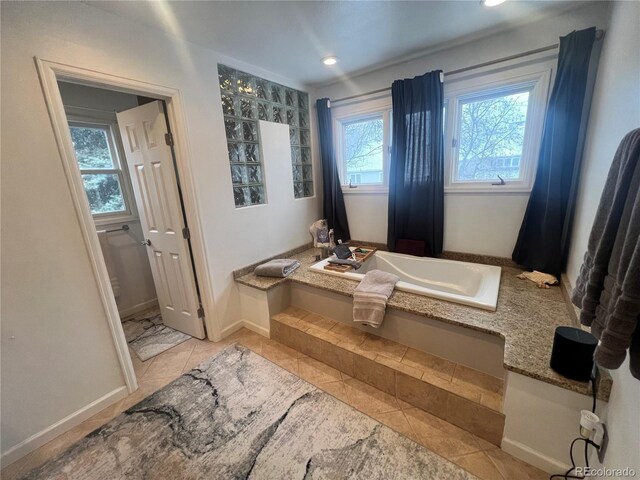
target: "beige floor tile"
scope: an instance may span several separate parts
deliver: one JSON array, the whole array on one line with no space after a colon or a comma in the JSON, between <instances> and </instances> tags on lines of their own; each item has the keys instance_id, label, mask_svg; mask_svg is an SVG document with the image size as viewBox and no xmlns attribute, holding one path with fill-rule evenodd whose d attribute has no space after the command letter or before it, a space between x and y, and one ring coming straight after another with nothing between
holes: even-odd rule
<instances>
[{"instance_id":1,"label":"beige floor tile","mask_svg":"<svg viewBox=\"0 0 640 480\"><path fill-rule=\"evenodd\" d=\"M180 376L178 375L172 376L149 378L142 378L139 382L139 388L134 392L124 399L119 402L124 406L123 411L129 408L170 383Z\"/></svg>"},{"instance_id":2,"label":"beige floor tile","mask_svg":"<svg viewBox=\"0 0 640 480\"><path fill-rule=\"evenodd\" d=\"M195 338L191 338L167 350L166 352L177 353L186 351L190 353L201 340Z\"/></svg>"},{"instance_id":3,"label":"beige floor tile","mask_svg":"<svg viewBox=\"0 0 640 480\"><path fill-rule=\"evenodd\" d=\"M373 418L397 432L405 436L418 443L419 443L417 436L411 427L405 415L401 410L391 412L379 413L372 415Z\"/></svg>"},{"instance_id":4,"label":"beige floor tile","mask_svg":"<svg viewBox=\"0 0 640 480\"><path fill-rule=\"evenodd\" d=\"M464 469L475 475L482 480L505 480L500 473L495 465L484 452L477 452L453 458L452 461Z\"/></svg>"},{"instance_id":5,"label":"beige floor tile","mask_svg":"<svg viewBox=\"0 0 640 480\"><path fill-rule=\"evenodd\" d=\"M319 361L306 356L298 359L299 376L305 380L315 385L319 385L323 383L332 382L341 380L341 376L339 371Z\"/></svg>"},{"instance_id":6,"label":"beige floor tile","mask_svg":"<svg viewBox=\"0 0 640 480\"><path fill-rule=\"evenodd\" d=\"M315 327L310 325L306 331L307 334L317 338L321 339L334 345L338 345L340 342L340 337L332 332L331 330L327 330Z\"/></svg>"},{"instance_id":7,"label":"beige floor tile","mask_svg":"<svg viewBox=\"0 0 640 480\"><path fill-rule=\"evenodd\" d=\"M213 355L221 351L228 346L234 342L229 341L225 340L218 342L212 342L208 340L202 340L196 343L195 347L192 353L198 353L207 352Z\"/></svg>"},{"instance_id":8,"label":"beige floor tile","mask_svg":"<svg viewBox=\"0 0 640 480\"><path fill-rule=\"evenodd\" d=\"M339 346L357 355L368 359L374 362L377 355L374 351L364 350L359 346L349 342L338 342Z\"/></svg>"},{"instance_id":9,"label":"beige floor tile","mask_svg":"<svg viewBox=\"0 0 640 480\"><path fill-rule=\"evenodd\" d=\"M270 338L295 349L300 350L305 343L305 339L309 337L305 332L307 327L303 330L291 325L277 321L271 321L270 328Z\"/></svg>"},{"instance_id":10,"label":"beige floor tile","mask_svg":"<svg viewBox=\"0 0 640 480\"><path fill-rule=\"evenodd\" d=\"M282 312L293 317L302 319L303 318L310 314L311 313L298 307L292 306L290 306Z\"/></svg>"},{"instance_id":11,"label":"beige floor tile","mask_svg":"<svg viewBox=\"0 0 640 480\"><path fill-rule=\"evenodd\" d=\"M362 344L366 338L366 333L348 326L341 323L337 323L331 328L330 333L337 337L340 344L346 344L354 346L358 346Z\"/></svg>"},{"instance_id":12,"label":"beige floor tile","mask_svg":"<svg viewBox=\"0 0 640 480\"><path fill-rule=\"evenodd\" d=\"M420 379L424 372L421 370L398 361L392 359L386 356L382 355L378 355L374 358L376 362L389 367L397 371L400 371L406 374L414 377Z\"/></svg>"},{"instance_id":13,"label":"beige floor tile","mask_svg":"<svg viewBox=\"0 0 640 480\"><path fill-rule=\"evenodd\" d=\"M299 376L299 366L297 358L291 359L280 357L269 358L265 357L266 358L273 363L295 375Z\"/></svg>"},{"instance_id":14,"label":"beige floor tile","mask_svg":"<svg viewBox=\"0 0 640 480\"><path fill-rule=\"evenodd\" d=\"M475 436L437 417L417 408L403 410L408 421L416 435L422 445L448 459L475 452L481 451L481 445Z\"/></svg>"},{"instance_id":15,"label":"beige floor tile","mask_svg":"<svg viewBox=\"0 0 640 480\"><path fill-rule=\"evenodd\" d=\"M425 371L422 377L422 380L457 395L480 404L481 398L481 391L472 385L464 383L454 383L436 374L432 371Z\"/></svg>"},{"instance_id":16,"label":"beige floor tile","mask_svg":"<svg viewBox=\"0 0 640 480\"><path fill-rule=\"evenodd\" d=\"M486 391L498 394L502 394L503 390L503 380L478 371L462 365L457 364L452 379L452 383L466 385L477 388L483 391Z\"/></svg>"},{"instance_id":17,"label":"beige floor tile","mask_svg":"<svg viewBox=\"0 0 640 480\"><path fill-rule=\"evenodd\" d=\"M396 381L395 374L395 370L385 365L363 357L359 355L354 355L354 377L394 397L396 393L395 388Z\"/></svg>"},{"instance_id":18,"label":"beige floor tile","mask_svg":"<svg viewBox=\"0 0 640 480\"><path fill-rule=\"evenodd\" d=\"M399 410L400 408L395 397L381 391L354 378L344 381L350 405L368 415L372 416L376 414Z\"/></svg>"},{"instance_id":19,"label":"beige floor tile","mask_svg":"<svg viewBox=\"0 0 640 480\"><path fill-rule=\"evenodd\" d=\"M273 340L266 340L262 345L262 356L275 364L288 371L297 375L299 374L298 357L298 353L297 351L277 342Z\"/></svg>"},{"instance_id":20,"label":"beige floor tile","mask_svg":"<svg viewBox=\"0 0 640 480\"><path fill-rule=\"evenodd\" d=\"M396 396L396 399L400 408L403 410L412 408L416 408L414 406L403 400L402 400Z\"/></svg>"},{"instance_id":21,"label":"beige floor tile","mask_svg":"<svg viewBox=\"0 0 640 480\"><path fill-rule=\"evenodd\" d=\"M310 324L305 322L301 319L284 313L280 313L273 316L272 319L278 322L291 327L298 329L302 331L306 331L310 326Z\"/></svg>"},{"instance_id":22,"label":"beige floor tile","mask_svg":"<svg viewBox=\"0 0 640 480\"><path fill-rule=\"evenodd\" d=\"M147 360L143 362L129 346L129 351L135 373L137 377L142 377L152 362L153 358Z\"/></svg>"},{"instance_id":23,"label":"beige floor tile","mask_svg":"<svg viewBox=\"0 0 640 480\"><path fill-rule=\"evenodd\" d=\"M549 475L541 470L515 458L498 448L487 450L486 454L496 466L505 479L532 480L547 480Z\"/></svg>"},{"instance_id":24,"label":"beige floor tile","mask_svg":"<svg viewBox=\"0 0 640 480\"><path fill-rule=\"evenodd\" d=\"M184 369L185 365L191 354L191 352L189 351L174 353L166 352L159 355L154 358L151 364L146 371L142 378L178 377Z\"/></svg>"},{"instance_id":25,"label":"beige floor tile","mask_svg":"<svg viewBox=\"0 0 640 480\"><path fill-rule=\"evenodd\" d=\"M406 402L433 414L443 417L447 414L447 402L449 395L446 391L423 381L399 372L396 375L396 396Z\"/></svg>"},{"instance_id":26,"label":"beige floor tile","mask_svg":"<svg viewBox=\"0 0 640 480\"><path fill-rule=\"evenodd\" d=\"M32 470L39 467L47 461L59 454L91 432L86 430L86 426L80 424L49 442L38 449L22 458L10 465L2 469L1 476L2 480L14 480L22 477Z\"/></svg>"},{"instance_id":27,"label":"beige floor tile","mask_svg":"<svg viewBox=\"0 0 640 480\"><path fill-rule=\"evenodd\" d=\"M480 403L485 406L495 411L502 412L503 400L502 395L489 393L482 393L481 396Z\"/></svg>"},{"instance_id":28,"label":"beige floor tile","mask_svg":"<svg viewBox=\"0 0 640 480\"><path fill-rule=\"evenodd\" d=\"M309 314L300 321L308 326L306 327L313 327L318 329L323 330L329 331L336 323L336 321L326 318L316 314Z\"/></svg>"},{"instance_id":29,"label":"beige floor tile","mask_svg":"<svg viewBox=\"0 0 640 480\"><path fill-rule=\"evenodd\" d=\"M436 375L446 380L451 380L455 369L456 364L450 361L409 347L401 361L408 365Z\"/></svg>"},{"instance_id":30,"label":"beige floor tile","mask_svg":"<svg viewBox=\"0 0 640 480\"><path fill-rule=\"evenodd\" d=\"M298 356L298 352L297 351L278 342L274 340L265 340L262 345L262 356L276 363L276 360L281 361L288 361L297 360Z\"/></svg>"},{"instance_id":31,"label":"beige floor tile","mask_svg":"<svg viewBox=\"0 0 640 480\"><path fill-rule=\"evenodd\" d=\"M367 334L365 341L360 346L361 350L372 352L378 355L382 355L397 361L400 362L406 352L408 347L382 337Z\"/></svg>"},{"instance_id":32,"label":"beige floor tile","mask_svg":"<svg viewBox=\"0 0 640 480\"><path fill-rule=\"evenodd\" d=\"M228 338L248 348L256 353L261 354L263 342L268 341L269 339L259 334L245 328L242 328L229 337Z\"/></svg>"},{"instance_id":33,"label":"beige floor tile","mask_svg":"<svg viewBox=\"0 0 640 480\"><path fill-rule=\"evenodd\" d=\"M470 400L460 397L456 395L450 394L447 400L447 406L445 418L450 422L496 445L500 445L503 433L505 417L500 413L490 409Z\"/></svg>"},{"instance_id":34,"label":"beige floor tile","mask_svg":"<svg viewBox=\"0 0 640 480\"><path fill-rule=\"evenodd\" d=\"M323 383L317 386L324 391L345 403L349 404L349 399L347 394L346 387L343 381L337 381L333 382Z\"/></svg>"}]
</instances>

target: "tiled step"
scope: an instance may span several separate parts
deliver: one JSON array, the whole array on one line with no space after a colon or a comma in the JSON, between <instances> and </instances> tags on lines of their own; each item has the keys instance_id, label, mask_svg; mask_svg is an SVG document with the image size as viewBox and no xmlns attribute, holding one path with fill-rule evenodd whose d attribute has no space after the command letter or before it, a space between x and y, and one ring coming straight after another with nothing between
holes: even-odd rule
<instances>
[{"instance_id":1,"label":"tiled step","mask_svg":"<svg viewBox=\"0 0 640 480\"><path fill-rule=\"evenodd\" d=\"M464 366L362 331L336 321L292 306L271 318L271 338L330 366L350 376L358 379L482 438L499 446L504 428L504 416L502 412L503 380Z\"/></svg>"}]
</instances>

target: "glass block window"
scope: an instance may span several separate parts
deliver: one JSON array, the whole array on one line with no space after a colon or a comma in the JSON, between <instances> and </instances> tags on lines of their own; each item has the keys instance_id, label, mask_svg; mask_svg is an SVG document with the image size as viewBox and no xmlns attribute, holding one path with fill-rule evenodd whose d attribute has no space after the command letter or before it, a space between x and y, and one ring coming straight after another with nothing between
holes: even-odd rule
<instances>
[{"instance_id":1,"label":"glass block window","mask_svg":"<svg viewBox=\"0 0 640 480\"><path fill-rule=\"evenodd\" d=\"M262 161L258 135L258 119L289 125L294 189L294 197L299 198L314 196L314 191L310 139L309 106L308 94L226 66L218 63L219 82L233 187L235 206L240 207L258 204L262 204L266 202Z\"/></svg>"}]
</instances>

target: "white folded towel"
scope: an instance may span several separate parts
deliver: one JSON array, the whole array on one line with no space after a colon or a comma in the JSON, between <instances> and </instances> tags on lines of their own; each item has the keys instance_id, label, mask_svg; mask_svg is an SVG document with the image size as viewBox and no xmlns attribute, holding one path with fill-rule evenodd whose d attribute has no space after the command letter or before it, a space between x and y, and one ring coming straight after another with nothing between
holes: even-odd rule
<instances>
[{"instance_id":1,"label":"white folded towel","mask_svg":"<svg viewBox=\"0 0 640 480\"><path fill-rule=\"evenodd\" d=\"M372 270L366 274L354 292L353 311L353 322L369 325L374 328L378 328L382 324L385 314L387 301L399 279L396 275L378 270Z\"/></svg>"},{"instance_id":2,"label":"white folded towel","mask_svg":"<svg viewBox=\"0 0 640 480\"><path fill-rule=\"evenodd\" d=\"M119 280L116 273L115 265L111 253L111 247L108 242L108 233L104 230L97 231L99 241L103 256L109 276L114 296L119 298L120 294L120 287Z\"/></svg>"}]
</instances>

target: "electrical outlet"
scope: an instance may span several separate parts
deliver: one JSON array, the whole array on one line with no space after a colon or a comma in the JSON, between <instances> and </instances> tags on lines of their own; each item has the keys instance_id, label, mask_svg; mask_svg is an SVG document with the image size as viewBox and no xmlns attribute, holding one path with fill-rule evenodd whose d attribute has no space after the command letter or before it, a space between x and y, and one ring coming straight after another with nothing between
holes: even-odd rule
<instances>
[{"instance_id":1,"label":"electrical outlet","mask_svg":"<svg viewBox=\"0 0 640 480\"><path fill-rule=\"evenodd\" d=\"M608 444L608 434L606 426L604 423L599 423L602 430L602 438L600 442L596 442L601 446L597 451L599 462L602 464L604 461L605 456Z\"/></svg>"}]
</instances>

